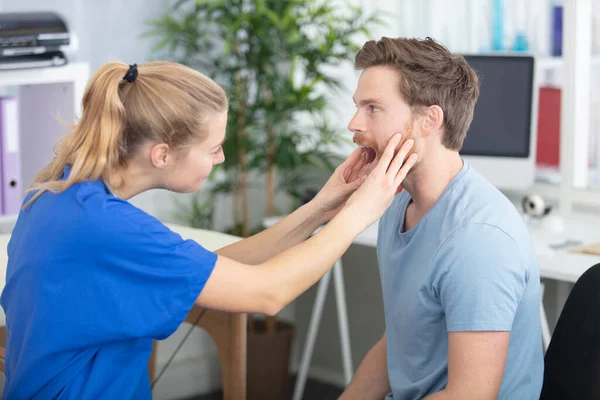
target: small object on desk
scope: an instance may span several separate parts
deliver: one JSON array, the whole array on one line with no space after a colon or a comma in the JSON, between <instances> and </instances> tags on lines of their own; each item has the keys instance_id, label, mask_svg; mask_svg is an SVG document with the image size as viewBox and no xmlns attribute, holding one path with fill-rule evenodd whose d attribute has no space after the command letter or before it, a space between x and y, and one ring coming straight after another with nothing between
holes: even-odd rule
<instances>
[{"instance_id":1,"label":"small object on desk","mask_svg":"<svg viewBox=\"0 0 600 400\"><path fill-rule=\"evenodd\" d=\"M578 246L582 245L582 242L578 240L568 239L564 241L559 243L553 244L551 244L548 246L555 250L562 250L567 249L571 247Z\"/></svg>"},{"instance_id":2,"label":"small object on desk","mask_svg":"<svg viewBox=\"0 0 600 400\"><path fill-rule=\"evenodd\" d=\"M525 196L522 200L522 207L529 225L542 230L547 233L554 235L559 235L563 233L565 229L565 223L563 218L558 215L549 215L553 209L552 205L546 203L541 195L534 194Z\"/></svg>"},{"instance_id":3,"label":"small object on desk","mask_svg":"<svg viewBox=\"0 0 600 400\"><path fill-rule=\"evenodd\" d=\"M593 255L600 255L600 243L592 243L594 244L590 244L570 249L571 252L576 253L586 254Z\"/></svg>"},{"instance_id":4,"label":"small object on desk","mask_svg":"<svg viewBox=\"0 0 600 400\"><path fill-rule=\"evenodd\" d=\"M544 199L540 195L532 194L525 196L522 200L522 205L524 212L528 215L532 217L540 218L548 215L552 209L552 206L545 203Z\"/></svg>"}]
</instances>

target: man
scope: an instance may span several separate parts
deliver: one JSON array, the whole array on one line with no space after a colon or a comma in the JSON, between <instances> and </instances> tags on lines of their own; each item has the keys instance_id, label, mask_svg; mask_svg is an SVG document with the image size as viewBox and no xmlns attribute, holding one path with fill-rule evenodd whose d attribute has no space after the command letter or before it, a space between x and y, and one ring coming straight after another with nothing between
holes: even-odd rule
<instances>
[{"instance_id":1,"label":"man","mask_svg":"<svg viewBox=\"0 0 600 400\"><path fill-rule=\"evenodd\" d=\"M543 356L539 315L540 299L539 267L528 232L514 206L459 155L479 93L477 76L462 57L454 55L432 39L384 39L367 42L356 57L356 68L362 71L354 98L358 110L349 125L356 143L364 147L369 169L375 165L392 133L401 132L403 140L414 139L414 149L420 157L404 181L402 191L381 219L379 226L378 253L386 319L386 332L365 358L341 398L366 400L387 398L396 400L435 399L539 399L543 375Z\"/></svg>"}]
</instances>

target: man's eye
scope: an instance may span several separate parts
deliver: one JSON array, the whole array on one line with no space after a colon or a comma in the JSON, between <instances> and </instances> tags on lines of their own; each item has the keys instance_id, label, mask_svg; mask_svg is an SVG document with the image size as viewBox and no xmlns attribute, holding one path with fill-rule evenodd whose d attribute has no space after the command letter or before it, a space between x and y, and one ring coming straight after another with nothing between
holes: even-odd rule
<instances>
[{"instance_id":1,"label":"man's eye","mask_svg":"<svg viewBox=\"0 0 600 400\"><path fill-rule=\"evenodd\" d=\"M380 108L376 106L372 105L369 105L369 110L372 112L376 112L380 111Z\"/></svg>"}]
</instances>

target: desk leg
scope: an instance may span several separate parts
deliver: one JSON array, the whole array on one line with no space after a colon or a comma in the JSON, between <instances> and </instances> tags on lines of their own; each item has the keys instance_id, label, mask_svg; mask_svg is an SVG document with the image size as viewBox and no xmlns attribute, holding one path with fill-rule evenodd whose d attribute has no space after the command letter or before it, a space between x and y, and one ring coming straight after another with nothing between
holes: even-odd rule
<instances>
[{"instance_id":1,"label":"desk leg","mask_svg":"<svg viewBox=\"0 0 600 400\"><path fill-rule=\"evenodd\" d=\"M345 294L345 290L341 260L338 260L333 267L334 281L339 327L339 331L341 343L344 377L346 385L349 384L353 374L353 368L350 342L348 320L348 315Z\"/></svg>"},{"instance_id":2,"label":"desk leg","mask_svg":"<svg viewBox=\"0 0 600 400\"><path fill-rule=\"evenodd\" d=\"M540 285L541 298L540 301L540 317L541 321L542 339L543 346L544 352L546 351L550 342L551 338L551 334L545 310L543 301L544 297L545 286L543 282Z\"/></svg>"},{"instance_id":3,"label":"desk leg","mask_svg":"<svg viewBox=\"0 0 600 400\"><path fill-rule=\"evenodd\" d=\"M320 281L318 287L317 293L311 316L310 322L301 362L294 390L293 400L301 400L302 398L309 368L313 352L321 316L326 298L327 291L331 275L331 271L328 271Z\"/></svg>"},{"instance_id":4,"label":"desk leg","mask_svg":"<svg viewBox=\"0 0 600 400\"><path fill-rule=\"evenodd\" d=\"M157 340L153 340L152 352L148 362L149 372L150 382L153 382L155 377L156 371L156 353L158 341Z\"/></svg>"},{"instance_id":5,"label":"desk leg","mask_svg":"<svg viewBox=\"0 0 600 400\"><path fill-rule=\"evenodd\" d=\"M201 307L194 306L186 318L186 322L190 323L194 323L211 335L217 347L221 364L223 395L223 400L246 400L246 368L247 316L243 314L228 313L214 310L207 310L204 316L199 321L197 318L202 311Z\"/></svg>"}]
</instances>

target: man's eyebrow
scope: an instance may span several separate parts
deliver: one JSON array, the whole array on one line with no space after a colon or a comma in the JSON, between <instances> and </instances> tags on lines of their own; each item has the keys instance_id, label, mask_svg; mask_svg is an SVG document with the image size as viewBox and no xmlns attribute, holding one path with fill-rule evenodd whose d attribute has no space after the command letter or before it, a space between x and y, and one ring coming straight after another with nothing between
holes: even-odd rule
<instances>
[{"instance_id":1,"label":"man's eyebrow","mask_svg":"<svg viewBox=\"0 0 600 400\"><path fill-rule=\"evenodd\" d=\"M361 100L360 100L359 104L357 105L362 106L369 104L383 104L382 102L374 98L369 98ZM356 101L354 97L353 96L353 100L356 105Z\"/></svg>"}]
</instances>

